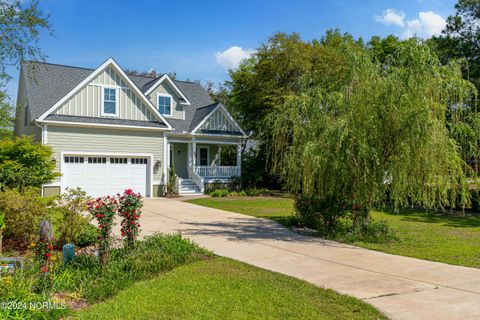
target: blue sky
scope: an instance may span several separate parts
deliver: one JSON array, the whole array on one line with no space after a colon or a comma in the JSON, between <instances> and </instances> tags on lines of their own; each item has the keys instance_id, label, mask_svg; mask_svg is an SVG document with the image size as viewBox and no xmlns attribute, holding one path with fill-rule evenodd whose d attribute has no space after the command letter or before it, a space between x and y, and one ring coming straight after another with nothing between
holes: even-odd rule
<instances>
[{"instance_id":1,"label":"blue sky","mask_svg":"<svg viewBox=\"0 0 480 320\"><path fill-rule=\"evenodd\" d=\"M109 57L114 57L122 67L143 70L155 69L160 72L176 71L179 79L222 82L228 78L226 71L229 67L235 66L241 58L246 56L275 32L299 32L305 40L321 37L327 29L338 28L355 36L367 39L374 35L395 34L404 38L414 35L426 37L439 32L443 26L445 18L454 12L455 0L381 0L329 0L317 1L295 0L263 1L259 0L235 1L171 1L57 0L41 0L41 9L50 15L50 20L54 30L54 38L43 33L40 45L49 62L86 67L96 68ZM13 80L6 87L13 98L16 94L18 70L12 69Z\"/></svg>"}]
</instances>

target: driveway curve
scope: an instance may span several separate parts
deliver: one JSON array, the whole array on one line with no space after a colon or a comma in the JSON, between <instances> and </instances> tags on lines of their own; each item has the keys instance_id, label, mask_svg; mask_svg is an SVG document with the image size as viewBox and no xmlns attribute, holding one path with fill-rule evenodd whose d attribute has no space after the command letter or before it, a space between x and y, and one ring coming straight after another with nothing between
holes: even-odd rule
<instances>
[{"instance_id":1,"label":"driveway curve","mask_svg":"<svg viewBox=\"0 0 480 320\"><path fill-rule=\"evenodd\" d=\"M144 199L144 208L142 218L142 237L156 232L169 233L179 233L218 255L238 260L263 268L305 280L321 287L333 289L341 293L351 295L372 304L392 319L480 319L480 269L457 266L382 253L331 241L299 235L272 221L164 198Z\"/></svg>"}]
</instances>

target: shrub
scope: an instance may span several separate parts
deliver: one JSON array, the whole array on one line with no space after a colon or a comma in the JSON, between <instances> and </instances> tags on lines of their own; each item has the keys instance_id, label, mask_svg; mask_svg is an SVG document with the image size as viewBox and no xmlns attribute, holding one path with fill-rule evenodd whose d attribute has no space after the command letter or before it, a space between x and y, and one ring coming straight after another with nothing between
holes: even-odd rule
<instances>
[{"instance_id":1,"label":"shrub","mask_svg":"<svg viewBox=\"0 0 480 320\"><path fill-rule=\"evenodd\" d=\"M97 198L96 200L92 200L87 203L89 212L90 212L93 218L97 220L98 225L99 239L99 252L100 262L104 264L108 262L108 256L110 249L110 245L112 238L112 230L114 223L114 217L117 212L118 208L118 200L109 196L107 197Z\"/></svg>"},{"instance_id":2,"label":"shrub","mask_svg":"<svg viewBox=\"0 0 480 320\"><path fill-rule=\"evenodd\" d=\"M228 197L230 194L228 190L224 189L219 189L212 191L210 194L210 196L215 197Z\"/></svg>"},{"instance_id":3,"label":"shrub","mask_svg":"<svg viewBox=\"0 0 480 320\"><path fill-rule=\"evenodd\" d=\"M167 195L175 195L176 193L176 176L177 178L175 171L173 164L172 164L169 169L168 175L167 188L167 192L166 190Z\"/></svg>"},{"instance_id":4,"label":"shrub","mask_svg":"<svg viewBox=\"0 0 480 320\"><path fill-rule=\"evenodd\" d=\"M54 173L55 165L51 160L52 156L52 151L51 147L43 145L40 143L34 143L31 137L17 137L13 139L4 139L0 141L0 189L11 188L18 188L22 189L27 186L31 186L39 188L44 184L52 181L60 174Z\"/></svg>"},{"instance_id":5,"label":"shrub","mask_svg":"<svg viewBox=\"0 0 480 320\"><path fill-rule=\"evenodd\" d=\"M121 234L125 241L125 243L128 247L133 248L137 236L138 236L140 224L139 225L139 220L141 213L141 209L143 205L141 195L134 192L130 189L127 189L119 199L119 203L118 214L122 217L121 228Z\"/></svg>"},{"instance_id":6,"label":"shrub","mask_svg":"<svg viewBox=\"0 0 480 320\"><path fill-rule=\"evenodd\" d=\"M258 196L262 195L266 196L271 194L271 192L269 189L265 188L248 188L250 189L246 189L245 192L247 196Z\"/></svg>"},{"instance_id":7,"label":"shrub","mask_svg":"<svg viewBox=\"0 0 480 320\"><path fill-rule=\"evenodd\" d=\"M7 189L3 192L0 192L0 212L5 213L5 222L6 228L5 237L12 237L20 241L28 242L36 238L38 234L38 228L40 220L46 217L47 213L47 209L45 204L45 200L40 195L38 189L31 187L27 187L21 192L16 189Z\"/></svg>"},{"instance_id":8,"label":"shrub","mask_svg":"<svg viewBox=\"0 0 480 320\"><path fill-rule=\"evenodd\" d=\"M96 243L100 234L99 233L97 228L91 224L87 222L83 226L80 233L79 234L75 243L76 245L80 247L84 247L92 245Z\"/></svg>"},{"instance_id":9,"label":"shrub","mask_svg":"<svg viewBox=\"0 0 480 320\"><path fill-rule=\"evenodd\" d=\"M347 208L346 204L333 198L323 199L314 196L304 195L296 195L294 206L299 221L301 225L318 230L325 235L331 235L336 233L339 226L339 220L351 212Z\"/></svg>"},{"instance_id":10,"label":"shrub","mask_svg":"<svg viewBox=\"0 0 480 320\"><path fill-rule=\"evenodd\" d=\"M67 188L65 193L61 195L58 204L54 209L60 212L59 218L56 219L55 224L59 234L58 239L58 243L60 246L66 243L77 243L80 235L83 231L85 224L88 224L87 219L81 215L88 209L87 204L88 198L85 191L82 191L80 188L72 189Z\"/></svg>"},{"instance_id":11,"label":"shrub","mask_svg":"<svg viewBox=\"0 0 480 320\"><path fill-rule=\"evenodd\" d=\"M360 241L374 243L380 243L390 241L395 239L395 237L387 222L382 220L380 221L372 221L368 224L363 224L353 228L346 236L346 240L350 242Z\"/></svg>"}]
</instances>

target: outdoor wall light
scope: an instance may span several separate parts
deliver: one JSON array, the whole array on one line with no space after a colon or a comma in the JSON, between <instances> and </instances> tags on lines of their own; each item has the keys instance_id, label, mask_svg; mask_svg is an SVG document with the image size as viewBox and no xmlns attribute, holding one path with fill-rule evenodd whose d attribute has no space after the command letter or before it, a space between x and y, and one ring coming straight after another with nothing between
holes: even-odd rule
<instances>
[{"instance_id":1,"label":"outdoor wall light","mask_svg":"<svg viewBox=\"0 0 480 320\"><path fill-rule=\"evenodd\" d=\"M158 173L159 169L161 166L161 160L157 160L154 165L153 170L154 173Z\"/></svg>"},{"instance_id":2,"label":"outdoor wall light","mask_svg":"<svg viewBox=\"0 0 480 320\"><path fill-rule=\"evenodd\" d=\"M53 166L56 166L56 160L57 162L56 158L51 158L51 160L50 160Z\"/></svg>"}]
</instances>

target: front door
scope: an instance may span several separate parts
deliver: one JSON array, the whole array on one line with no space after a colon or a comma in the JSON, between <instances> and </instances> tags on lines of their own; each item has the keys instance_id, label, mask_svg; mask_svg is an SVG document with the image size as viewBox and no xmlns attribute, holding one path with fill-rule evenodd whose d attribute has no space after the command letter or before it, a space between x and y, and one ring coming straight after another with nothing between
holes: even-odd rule
<instances>
[{"instance_id":1,"label":"front door","mask_svg":"<svg viewBox=\"0 0 480 320\"><path fill-rule=\"evenodd\" d=\"M208 148L206 147L200 147L199 150L198 155L199 153L199 158L198 165L201 166L208 166Z\"/></svg>"}]
</instances>

